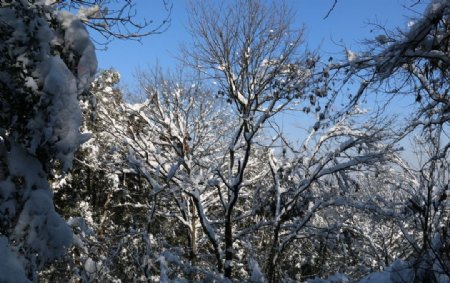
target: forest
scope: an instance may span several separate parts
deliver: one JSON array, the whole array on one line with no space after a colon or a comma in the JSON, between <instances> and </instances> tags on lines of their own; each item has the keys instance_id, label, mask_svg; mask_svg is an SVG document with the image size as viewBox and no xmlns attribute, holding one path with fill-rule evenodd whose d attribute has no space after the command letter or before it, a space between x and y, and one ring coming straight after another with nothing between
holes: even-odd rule
<instances>
[{"instance_id":1,"label":"forest","mask_svg":"<svg viewBox=\"0 0 450 283\"><path fill-rule=\"evenodd\" d=\"M135 74L139 87L135 92L120 85L120 73L113 69L99 70L96 51L113 40L131 41L165 32L170 26L172 8L178 1L162 0L165 18L161 21L141 20L136 16L135 0L0 0L0 282L308 282L312 283L377 282L450 282L450 131L450 0L405 0L405 9L422 9L409 19L407 28L388 29L378 24L355 51L343 46L340 58L324 56L320 50L309 50L304 27L296 25L295 15L287 1L251 0L216 1L196 0L190 1L188 31L192 40L179 48L180 65L167 71L161 64ZM295 130L283 127L283 114L299 124ZM342 1L330 1L329 16ZM102 36L103 44L91 37L94 32ZM398 106L402 103L408 105L407 111Z\"/></svg>"}]
</instances>

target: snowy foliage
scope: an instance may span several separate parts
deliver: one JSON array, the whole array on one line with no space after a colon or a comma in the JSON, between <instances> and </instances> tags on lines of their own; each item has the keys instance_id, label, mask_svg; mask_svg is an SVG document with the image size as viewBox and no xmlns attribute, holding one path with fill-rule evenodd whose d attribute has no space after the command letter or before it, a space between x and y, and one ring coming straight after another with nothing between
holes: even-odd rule
<instances>
[{"instance_id":1,"label":"snowy foliage","mask_svg":"<svg viewBox=\"0 0 450 283\"><path fill-rule=\"evenodd\" d=\"M2 241L2 249L7 258L0 263L13 265L9 272L0 272L0 281L11 282L11 276L27 278L35 280L36 270L41 269L47 261L52 260L64 254L65 250L72 243L72 236L69 228L65 222L54 210L51 189L48 182L49 174L57 170L66 170L71 167L74 153L78 146L88 138L79 131L82 117L77 97L88 87L96 70L97 65L94 48L84 27L76 18L66 12L56 11L40 1L35 2L21 1L1 1L0 18L1 55L0 64L0 91L1 95L0 110L0 186L1 190L0 205L0 214ZM19 272L12 276L10 272Z\"/></svg>"},{"instance_id":2,"label":"snowy foliage","mask_svg":"<svg viewBox=\"0 0 450 283\"><path fill-rule=\"evenodd\" d=\"M448 111L450 103L448 96L449 40L448 35L450 11L449 1L433 0L428 4L423 14L419 18L411 20L406 31L393 32L380 28L382 34L369 41L365 52L360 52L361 56L350 58L344 64L336 64L332 67L345 70L344 77L353 77L360 81L360 88L351 98L350 107L360 102L374 92L378 93L382 92L389 97L404 95L413 101L409 115L398 128L398 139L403 141L409 137L413 146L412 151L417 160L408 162L401 160L397 155L396 162L403 175L401 185L396 186L403 196L396 201L392 201L382 210L389 211L395 224L395 228L401 231L400 236L407 245L402 244L404 253L396 255L403 259L390 264L393 261L386 262L386 271L366 278L363 282L376 282L378 278L385 278L383 282L415 281L420 282L448 282L450 269L447 249L449 240L447 229L449 216L447 194L449 180L448 173L449 148L448 133ZM394 204L398 205L398 209L393 210Z\"/></svg>"},{"instance_id":3,"label":"snowy foliage","mask_svg":"<svg viewBox=\"0 0 450 283\"><path fill-rule=\"evenodd\" d=\"M414 20L407 30L397 34L385 31L368 42L368 51L347 50L342 62L321 62L321 57L301 48L303 30L291 28L291 14L286 6L267 5L257 1L241 1L217 11L215 4L194 5L191 27L196 48L184 49L186 61L195 72L164 73L159 69L137 73L141 92L130 98L117 86L121 76L113 70L105 70L92 82L96 67L94 49L84 25L108 12L95 4L80 8L77 16L53 8L65 6L65 0L49 6L40 1L1 2L0 115L0 253L6 260L0 263L0 282L46 281L119 282L147 281L262 282L449 282L450 266L449 199L448 82L448 1L433 0L422 17ZM403 93L416 96L413 111L401 124L386 111L388 103L366 110L364 99L377 92L390 97ZM295 114L301 129L295 139L280 126L279 113ZM402 150L408 137L413 148L407 152L418 158L416 163L404 161ZM347 88L347 83L359 81L359 89Z\"/></svg>"}]
</instances>

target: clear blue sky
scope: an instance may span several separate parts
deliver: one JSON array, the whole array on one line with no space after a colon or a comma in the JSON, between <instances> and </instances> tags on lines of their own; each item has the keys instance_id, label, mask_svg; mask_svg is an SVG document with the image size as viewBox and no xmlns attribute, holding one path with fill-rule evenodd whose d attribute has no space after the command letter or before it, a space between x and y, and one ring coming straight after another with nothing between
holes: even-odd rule
<instances>
[{"instance_id":1,"label":"clear blue sky","mask_svg":"<svg viewBox=\"0 0 450 283\"><path fill-rule=\"evenodd\" d=\"M305 42L310 49L319 48L323 58L343 56L343 45L352 50L360 50L360 42L366 38L374 38L370 31L374 28L368 23L378 23L389 29L399 28L406 29L408 20L411 16L418 16L415 11L423 11L429 1L423 0L411 9L407 9L418 0L339 0L328 18L324 19L324 17L333 5L334 0L285 0L296 12L298 25L304 24L306 28ZM122 85L134 90L137 84L133 76L136 69L150 67L157 63L164 69L174 67L177 63L176 57L181 42L189 42L190 36L186 30L188 15L188 0L168 0L173 2L173 9L171 19L171 26L164 33L147 37L142 40L142 44L137 42L116 40L109 44L107 51L98 51L97 54L100 68L106 69L112 67L121 73ZM157 23L163 20L166 15L162 0L137 0L139 15L153 20ZM297 116L293 116L288 113L282 113L278 118L282 128L293 136L302 136ZM402 101L396 105L398 110L410 108L409 102Z\"/></svg>"},{"instance_id":2,"label":"clear blue sky","mask_svg":"<svg viewBox=\"0 0 450 283\"><path fill-rule=\"evenodd\" d=\"M321 47L323 55L337 57L342 54L342 48L336 44L341 42L351 49L358 49L359 41L370 36L370 31L373 27L367 24L372 21L384 25L389 28L399 27L405 29L407 22L407 16L415 13L406 9L401 5L408 6L417 1L399 0L338 0L335 8L326 20L324 17L333 5L334 0L285 0L296 11L298 24L304 23L307 31L306 42L310 48ZM186 30L188 15L187 6L188 0L171 0L173 7L170 27L164 33L147 37L142 40L142 44L137 42L116 40L108 45L108 51L97 51L99 67L103 69L113 67L121 73L123 83L131 87L136 85L132 75L138 67L144 68L154 65L157 61L164 68L169 68L176 65L176 56L180 43L189 41L189 35ZM163 20L166 15L163 5L162 0L137 0L138 16L153 20L157 23ZM421 4L414 7L415 10L423 10L425 4Z\"/></svg>"}]
</instances>

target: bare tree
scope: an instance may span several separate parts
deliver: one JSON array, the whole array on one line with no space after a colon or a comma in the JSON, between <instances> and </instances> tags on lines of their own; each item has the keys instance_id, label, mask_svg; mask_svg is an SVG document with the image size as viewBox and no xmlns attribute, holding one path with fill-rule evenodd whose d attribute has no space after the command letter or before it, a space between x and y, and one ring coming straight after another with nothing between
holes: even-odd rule
<instances>
[{"instance_id":1,"label":"bare tree","mask_svg":"<svg viewBox=\"0 0 450 283\"><path fill-rule=\"evenodd\" d=\"M381 26L374 27L380 33L373 39L367 40L365 45L366 49L360 52L346 50L347 56L346 62L342 64L334 64L331 69L344 69L345 75L341 81L345 83L351 78L356 78L360 85L359 89L353 96L349 107L361 101L363 95L370 91L382 91L390 95L406 95L411 97L415 100L417 107L416 115L411 119L410 128L405 131L414 129L419 126L428 126L447 123L449 119L448 115L449 103L447 95L449 86L448 73L448 68L450 61L448 55L450 39L448 33L449 4L445 1L435 1L436 3L429 4L422 15L416 19L411 19L409 30L390 31Z\"/></svg>"},{"instance_id":2,"label":"bare tree","mask_svg":"<svg viewBox=\"0 0 450 283\"><path fill-rule=\"evenodd\" d=\"M226 167L216 171L225 193L221 197L223 204L223 231L224 265L218 260L218 271L228 278L233 277L233 267L236 256L235 245L243 244L242 235L255 232L259 229L270 229L270 253L266 256L264 270L270 283L280 279L276 273L279 257L290 243L296 240L299 233L317 212L331 205L336 205L335 201L326 197L317 202L313 200L314 191L320 187L321 179L339 172L343 179L351 178L342 172L362 164L373 164L385 158L392 147L381 147L374 144L392 136L375 126L358 129L345 126L349 117L343 116L336 120L326 119L330 108L321 109L317 101L328 95L328 73L324 70L318 78L313 75L316 69L317 57L301 51L303 30L292 28L293 15L285 4L276 3L266 6L258 1L238 1L235 5L223 6L205 2L192 4L191 30L194 40L193 45L183 50L189 64L218 86L218 93L226 97L239 119L239 125L231 138L228 152L224 155ZM311 138L305 140L304 149L311 147L309 152L293 150L294 159L279 164L271 153L273 143L265 146L265 158L255 156L261 142L261 135L269 125L269 121L278 113L292 106L307 103L304 109L309 110L308 103L317 110L317 121L310 129ZM253 213L243 213L236 205L243 202L251 191L258 188L258 184L264 184L265 189L255 191L257 195L269 190L268 199L273 199L271 217L259 223L252 223ZM311 200L313 205L309 212L299 217L300 203L304 203L306 211ZM257 174L250 169L256 162L255 157L263 161ZM218 241L208 228L205 233L211 233L210 241ZM317 138L317 144L311 145L312 136ZM239 225L246 218L248 226ZM332 94L326 105L333 102ZM287 148L292 148L291 144L284 142ZM257 204L252 211L260 211ZM362 147L367 151L361 155ZM282 140L281 134L275 141ZM300 159L305 162L293 162Z\"/></svg>"},{"instance_id":3,"label":"bare tree","mask_svg":"<svg viewBox=\"0 0 450 283\"><path fill-rule=\"evenodd\" d=\"M143 12L138 10L136 0L77 0L73 1L61 0L54 0L50 3L59 10L68 10L76 14L86 26L102 35L105 39L106 43L115 38L122 39L126 39L139 40L146 36L163 32L170 26L172 8L173 4L168 0L161 0L164 8L165 17L159 22L147 18L142 16Z\"/></svg>"},{"instance_id":4,"label":"bare tree","mask_svg":"<svg viewBox=\"0 0 450 283\"><path fill-rule=\"evenodd\" d=\"M448 212L445 208L448 177L448 150L450 146L448 135L450 101L448 94L450 89L449 80L449 31L450 5L448 1L432 1L418 17L411 20L407 30L390 31L381 26L375 27L379 34L366 42L364 51L358 52L347 50L347 61L342 64L335 64L332 68L343 70L342 82L346 83L353 79L359 83L359 89L350 98L351 102L348 107L359 103L367 96L382 92L389 98L401 96L411 101L411 109L401 128L398 130L399 140L412 136L418 151L409 154L416 154L418 161L411 165L399 160L400 167L405 169L405 181L403 189L410 198L405 204L407 216L398 215L398 224L405 239L409 242L411 252L408 264L414 277L424 281L431 281L449 277L445 247L449 237L442 225L448 221ZM412 217L412 225L407 219Z\"/></svg>"},{"instance_id":5,"label":"bare tree","mask_svg":"<svg viewBox=\"0 0 450 283\"><path fill-rule=\"evenodd\" d=\"M106 109L101 118L113 126L106 130L116 139L124 141L125 150L121 151L133 171L147 181L148 232L162 237L168 246L178 250L182 245L185 252L176 252L179 256L187 259L188 263L175 262L191 271L186 275L192 279L194 275L201 272L195 269L205 264L205 257L209 258L210 252L199 244L204 242L201 230L210 224L203 218L199 218L199 212L218 205L216 199L205 199L217 189L212 184L210 179L215 169L211 164L211 160L220 160L227 145L227 139L234 124L232 116L225 112L222 106L225 102L222 98L216 97L198 81L192 82L183 78L184 74L181 70L177 73L165 74L158 67L147 72L140 71L138 77L145 100L143 103L131 104L120 102L114 105L123 111L121 117L115 117L109 114L110 110ZM213 242L212 249L216 258L220 260L220 247ZM169 231L182 232L176 239L170 240ZM169 223L166 229L153 227L165 222Z\"/></svg>"},{"instance_id":6,"label":"bare tree","mask_svg":"<svg viewBox=\"0 0 450 283\"><path fill-rule=\"evenodd\" d=\"M159 271L161 280L185 273L190 280L246 278L250 280L276 282L299 275L298 280L307 278L317 271L326 276L330 271L319 267L313 261L292 263L294 255L306 255L297 248L313 249L318 242L321 248L315 255L323 264L327 256L325 249L328 243L324 231L350 241L358 233L370 241L369 233L358 230L359 221L350 219L354 211L370 209L388 219L390 208L381 209L383 202L374 203L369 197L361 201L363 179L361 171L380 172L383 165L395 161L397 135L391 130L392 122L376 112L369 117L353 103L337 114L333 109L337 93L331 90L329 72L332 62L321 67L317 55L302 51L302 28L292 29L293 16L287 6L275 2L267 6L259 1L241 1L228 6L203 1L192 6L191 31L194 37L193 45L184 49L185 60L200 76L187 81L182 73L174 77L163 75L160 70L139 75L146 100L142 103L131 104L118 98L101 114L108 137L116 140L123 159L130 165L129 172L146 180L140 202L120 205L147 210L148 222L142 233L156 235L156 251L131 253L130 258L147 279ZM277 124L277 113L304 109L305 114L296 114L306 131L301 137L305 141L298 147ZM388 252L372 244L371 256L379 263L389 261L380 257ZM353 253L350 242L341 241L351 254L342 261L352 263L363 257ZM326 213L333 214L324 221ZM387 174L381 185L391 176Z\"/></svg>"},{"instance_id":7,"label":"bare tree","mask_svg":"<svg viewBox=\"0 0 450 283\"><path fill-rule=\"evenodd\" d=\"M233 221L235 205L237 204L244 181L254 140L268 119L283 109L291 101L302 96L301 92L308 77L308 70L299 68L299 48L302 41L303 30L292 28L293 15L286 5L273 3L268 7L257 1L239 1L233 5L215 8L213 2L197 3L191 5L191 22L190 27L194 40L192 48L184 50L191 64L201 72L218 83L220 92L233 104L240 118L239 125L230 142L227 164L228 168L217 172L226 187L224 219L224 234L225 264L218 263L219 273L223 269L225 277L230 278L232 274L234 251Z\"/></svg>"}]
</instances>

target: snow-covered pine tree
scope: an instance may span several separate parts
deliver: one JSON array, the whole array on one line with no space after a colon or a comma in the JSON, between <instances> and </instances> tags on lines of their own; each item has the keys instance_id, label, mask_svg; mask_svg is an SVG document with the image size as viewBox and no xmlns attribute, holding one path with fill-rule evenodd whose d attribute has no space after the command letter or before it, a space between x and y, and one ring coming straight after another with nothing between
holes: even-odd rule
<instances>
[{"instance_id":1,"label":"snow-covered pine tree","mask_svg":"<svg viewBox=\"0 0 450 283\"><path fill-rule=\"evenodd\" d=\"M50 175L57 171L66 171L71 167L75 150L90 136L80 133L81 112L77 98L90 84L96 71L97 65L94 47L84 26L79 19L67 12L55 10L43 1L2 1L0 5L0 153L0 253L4 257L0 263L0 282L18 282L35 281L37 272L45 263L62 255L72 242L71 230L65 222L55 211L53 205L53 194L48 181Z\"/></svg>"}]
</instances>

